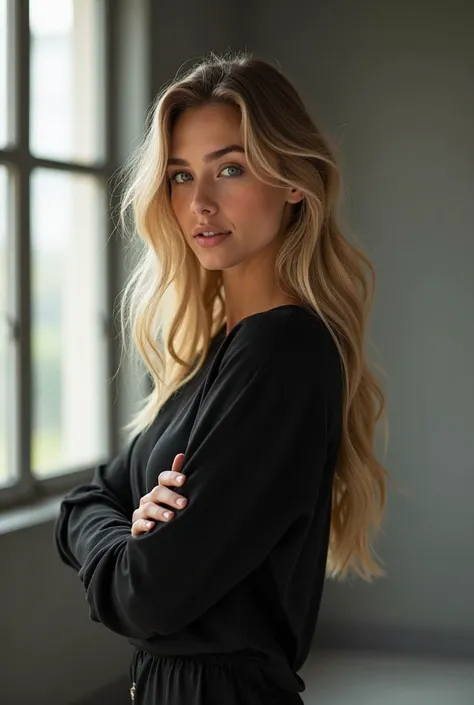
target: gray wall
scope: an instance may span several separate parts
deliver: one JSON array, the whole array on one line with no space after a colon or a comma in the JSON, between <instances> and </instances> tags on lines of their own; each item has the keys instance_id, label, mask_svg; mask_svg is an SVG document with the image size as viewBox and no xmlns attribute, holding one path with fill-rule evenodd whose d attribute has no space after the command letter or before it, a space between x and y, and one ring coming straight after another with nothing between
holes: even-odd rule
<instances>
[{"instance_id":1,"label":"gray wall","mask_svg":"<svg viewBox=\"0 0 474 705\"><path fill-rule=\"evenodd\" d=\"M307 3L303 12L289 13L286 5L261 0L253 12L248 46L267 57L276 57L294 80L319 122L336 137L346 182L346 217L377 269L377 295L370 331L386 372L391 438L385 464L407 494L391 493L384 536L377 546L387 564L388 578L372 584L327 585L317 639L327 643L474 654L474 570L471 559L474 547L474 460L472 455L474 382L472 363L474 344L474 135L474 48L472 37L474 6L467 2L356 2Z\"/></svg>"},{"instance_id":2,"label":"gray wall","mask_svg":"<svg viewBox=\"0 0 474 705\"><path fill-rule=\"evenodd\" d=\"M471 359L474 346L474 254L472 190L474 186L473 89L474 50L470 36L474 15L470 2L400 1L389 6L378 2L300 3L297 8L261 0L245 13L239 3L214 8L184 0L174 8L155 2L151 24L150 66L152 94L186 61L213 50L249 48L265 58L276 58L293 79L319 123L337 139L346 184L345 217L375 264L378 280L371 335L388 376L385 383L392 435L385 463L406 494L390 493L385 532L376 546L387 565L388 577L370 586L356 581L351 585L327 584L315 644L448 653L474 656L474 572L472 566L474 540L472 431L474 388ZM127 672L130 649L121 639L89 621L81 585L73 572L59 564L53 549L50 522L0 537L0 632L3 638L0 676L2 705L34 703L56 705L75 702ZM103 702L127 702L126 682L122 681L122 696L104 697Z\"/></svg>"}]
</instances>

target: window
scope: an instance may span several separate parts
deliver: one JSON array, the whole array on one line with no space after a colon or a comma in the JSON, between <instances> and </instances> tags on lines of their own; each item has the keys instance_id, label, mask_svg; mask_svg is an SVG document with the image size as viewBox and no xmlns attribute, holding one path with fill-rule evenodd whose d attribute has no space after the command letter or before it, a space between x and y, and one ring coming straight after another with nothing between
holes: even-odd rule
<instances>
[{"instance_id":1,"label":"window","mask_svg":"<svg viewBox=\"0 0 474 705\"><path fill-rule=\"evenodd\" d=\"M107 345L103 323L105 312L102 282L106 267L104 252L105 208L104 189L99 179L88 175L40 168L34 170L31 177L31 333L32 371L32 472L40 476L90 463L107 453L107 429L102 425L106 415L107 375L106 371Z\"/></svg>"},{"instance_id":2,"label":"window","mask_svg":"<svg viewBox=\"0 0 474 705\"><path fill-rule=\"evenodd\" d=\"M111 454L113 402L116 390L112 383L111 290L109 276L112 255L110 213L111 179L116 163L111 136L115 111L111 110L110 4L105 0L0 0L0 504L31 500L77 483L91 468Z\"/></svg>"}]
</instances>

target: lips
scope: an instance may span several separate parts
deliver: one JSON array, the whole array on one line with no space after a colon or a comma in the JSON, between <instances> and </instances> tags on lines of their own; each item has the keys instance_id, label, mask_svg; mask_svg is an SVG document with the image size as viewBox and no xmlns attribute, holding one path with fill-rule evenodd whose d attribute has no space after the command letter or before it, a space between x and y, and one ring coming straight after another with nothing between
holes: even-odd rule
<instances>
[{"instance_id":1,"label":"lips","mask_svg":"<svg viewBox=\"0 0 474 705\"><path fill-rule=\"evenodd\" d=\"M197 233L194 237L202 236L203 232L211 232L215 233L215 236L220 235L227 234L231 234L231 231L215 231L210 229L208 230Z\"/></svg>"},{"instance_id":2,"label":"lips","mask_svg":"<svg viewBox=\"0 0 474 705\"><path fill-rule=\"evenodd\" d=\"M195 227L193 231L193 236L195 237L202 234L204 232L213 232L217 234L228 234L232 232L227 229L221 229L220 226L215 225L208 223L210 224L200 224Z\"/></svg>"}]
</instances>

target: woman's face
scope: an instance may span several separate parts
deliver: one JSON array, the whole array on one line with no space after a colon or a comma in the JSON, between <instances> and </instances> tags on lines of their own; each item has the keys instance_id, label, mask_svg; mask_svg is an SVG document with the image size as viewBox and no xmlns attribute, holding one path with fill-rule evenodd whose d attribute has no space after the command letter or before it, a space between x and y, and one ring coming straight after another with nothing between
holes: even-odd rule
<instances>
[{"instance_id":1,"label":"woman's face","mask_svg":"<svg viewBox=\"0 0 474 705\"><path fill-rule=\"evenodd\" d=\"M185 110L178 118L173 129L168 170L172 208L190 246L204 267L211 269L228 269L277 249L282 219L290 215L291 204L301 200L301 194L290 187L269 186L257 179L248 168L243 149L239 111L231 106L213 104ZM232 232L219 243L210 247L201 247L193 232L200 225L202 230ZM216 158L206 159L206 155L231 145L238 145L242 151L232 151ZM176 160L185 160L186 164L176 164Z\"/></svg>"}]
</instances>

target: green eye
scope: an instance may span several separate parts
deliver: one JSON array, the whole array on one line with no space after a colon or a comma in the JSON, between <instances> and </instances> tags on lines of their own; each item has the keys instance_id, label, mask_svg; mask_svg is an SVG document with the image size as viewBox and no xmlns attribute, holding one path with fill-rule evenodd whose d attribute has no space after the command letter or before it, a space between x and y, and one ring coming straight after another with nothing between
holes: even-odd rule
<instances>
[{"instance_id":1,"label":"green eye","mask_svg":"<svg viewBox=\"0 0 474 705\"><path fill-rule=\"evenodd\" d=\"M176 181L176 178L178 175L188 173L186 172L181 171L177 172L174 172L170 177L170 181L174 181L177 183L182 183L184 182L178 181Z\"/></svg>"},{"instance_id":2,"label":"green eye","mask_svg":"<svg viewBox=\"0 0 474 705\"><path fill-rule=\"evenodd\" d=\"M242 167L234 166L227 166L229 167L225 167L222 171L224 171L230 169L235 169L239 172L238 177L242 172L243 174L243 170L240 168Z\"/></svg>"},{"instance_id":3,"label":"green eye","mask_svg":"<svg viewBox=\"0 0 474 705\"><path fill-rule=\"evenodd\" d=\"M234 178L238 177L242 175L244 171L241 166L235 165L231 165L223 168L221 173L227 170L232 169L237 170L238 173L230 176L229 178ZM174 182L178 184L182 184L187 181L177 181L176 177L183 174L189 174L189 172L181 171L176 171L170 175L170 182Z\"/></svg>"}]
</instances>

